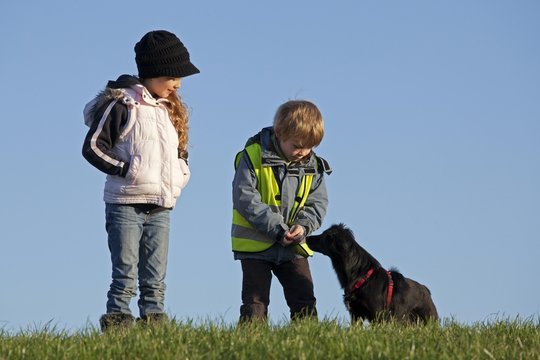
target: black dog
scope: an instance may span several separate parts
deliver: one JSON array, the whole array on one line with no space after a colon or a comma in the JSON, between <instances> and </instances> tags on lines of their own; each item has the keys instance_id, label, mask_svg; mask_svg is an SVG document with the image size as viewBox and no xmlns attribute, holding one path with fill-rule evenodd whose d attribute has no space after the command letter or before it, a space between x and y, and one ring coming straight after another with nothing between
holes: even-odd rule
<instances>
[{"instance_id":1,"label":"black dog","mask_svg":"<svg viewBox=\"0 0 540 360\"><path fill-rule=\"evenodd\" d=\"M356 242L352 231L342 224L332 226L319 235L307 237L307 244L313 251L321 253L329 257L344 293L344 300L353 322L365 320L372 321L383 321L394 320L404 323L413 323L433 321L438 320L438 315L429 290L427 287L413 280L406 278L399 272L385 270L376 259L372 256Z\"/></svg>"}]
</instances>

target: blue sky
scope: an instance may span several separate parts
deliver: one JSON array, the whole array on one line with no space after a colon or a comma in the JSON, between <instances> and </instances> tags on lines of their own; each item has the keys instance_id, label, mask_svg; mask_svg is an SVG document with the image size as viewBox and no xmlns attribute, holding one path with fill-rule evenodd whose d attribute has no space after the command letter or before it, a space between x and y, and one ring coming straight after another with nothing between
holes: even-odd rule
<instances>
[{"instance_id":1,"label":"blue sky","mask_svg":"<svg viewBox=\"0 0 540 360\"><path fill-rule=\"evenodd\" d=\"M353 229L359 242L386 267L396 266L407 276L429 286L441 317L467 323L517 317L538 319L540 299L537 259L540 252L540 45L540 4L536 1L282 1L210 1L112 2L99 0L85 3L56 0L7 2L0 13L0 67L3 135L0 147L2 197L0 269L2 288L0 299L0 328L16 331L49 323L74 331L96 323L105 309L105 297L110 281L110 266L104 226L103 175L86 162L79 153L86 130L81 109L108 81L124 73L136 74L133 46L148 30L166 29L179 35L202 73L185 79L180 93L191 109L190 152L192 178L173 212L166 298L167 313L181 320L236 322L239 312L241 272L230 251L231 189L234 156L248 137L269 124L278 105L290 99L308 99L317 103L325 118L326 136L316 152L327 159L334 171L327 181L331 204L322 228L341 221ZM340 289L328 258L317 254L311 260L320 317L347 319ZM270 307L271 320L276 323L289 318L279 282L274 281Z\"/></svg>"}]
</instances>

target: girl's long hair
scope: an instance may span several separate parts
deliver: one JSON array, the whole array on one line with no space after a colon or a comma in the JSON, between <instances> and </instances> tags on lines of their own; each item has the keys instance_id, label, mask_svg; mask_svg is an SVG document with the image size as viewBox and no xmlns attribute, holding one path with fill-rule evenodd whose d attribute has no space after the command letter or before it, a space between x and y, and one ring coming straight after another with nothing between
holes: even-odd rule
<instances>
[{"instance_id":1,"label":"girl's long hair","mask_svg":"<svg viewBox=\"0 0 540 360\"><path fill-rule=\"evenodd\" d=\"M169 103L166 103L169 114L170 119L178 134L179 146L179 156L182 158L187 160L188 156L188 116L188 110L177 92L172 92L168 97Z\"/></svg>"}]
</instances>

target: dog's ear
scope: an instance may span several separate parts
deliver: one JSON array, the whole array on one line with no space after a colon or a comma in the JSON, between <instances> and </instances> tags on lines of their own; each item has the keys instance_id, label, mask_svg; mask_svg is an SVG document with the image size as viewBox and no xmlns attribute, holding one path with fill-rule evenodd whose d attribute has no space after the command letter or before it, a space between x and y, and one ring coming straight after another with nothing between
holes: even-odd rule
<instances>
[{"instance_id":1,"label":"dog's ear","mask_svg":"<svg viewBox=\"0 0 540 360\"><path fill-rule=\"evenodd\" d=\"M340 236L339 237L339 232L338 232L333 231L326 234L323 235L325 235L323 243L326 245L327 251L337 254L343 254L346 249L344 249L345 244L343 242Z\"/></svg>"},{"instance_id":2,"label":"dog's ear","mask_svg":"<svg viewBox=\"0 0 540 360\"><path fill-rule=\"evenodd\" d=\"M347 226L342 223L331 226L331 231L329 231L327 235L329 238L327 242L333 247L337 253L344 254L350 252L356 242L354 236L352 232Z\"/></svg>"},{"instance_id":3,"label":"dog's ear","mask_svg":"<svg viewBox=\"0 0 540 360\"><path fill-rule=\"evenodd\" d=\"M332 246L336 249L336 251L342 254L347 253L349 250L349 246L348 242L344 241L344 239L340 237L335 237L332 242Z\"/></svg>"}]
</instances>

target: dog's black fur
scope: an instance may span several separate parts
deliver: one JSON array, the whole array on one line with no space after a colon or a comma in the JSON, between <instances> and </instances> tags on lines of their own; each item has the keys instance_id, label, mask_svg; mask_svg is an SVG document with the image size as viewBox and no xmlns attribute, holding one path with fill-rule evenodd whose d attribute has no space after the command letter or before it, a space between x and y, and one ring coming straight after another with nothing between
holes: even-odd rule
<instances>
[{"instance_id":1,"label":"dog's black fur","mask_svg":"<svg viewBox=\"0 0 540 360\"><path fill-rule=\"evenodd\" d=\"M429 290L426 286L405 277L397 271L390 271L394 286L392 300L387 308L387 299L389 280L387 271L381 266L379 262L356 242L352 231L342 224L337 224L332 226L319 235L309 236L306 243L313 251L321 253L329 257L344 293L345 303L350 313L353 322L365 320L372 321L384 321L393 320L404 323L413 323L433 321L438 320L438 315ZM374 270L372 274L360 288L354 289L355 283L367 274L370 269Z\"/></svg>"}]
</instances>

